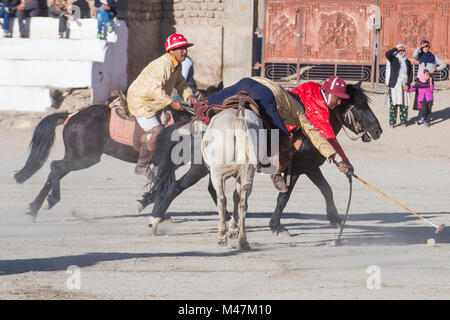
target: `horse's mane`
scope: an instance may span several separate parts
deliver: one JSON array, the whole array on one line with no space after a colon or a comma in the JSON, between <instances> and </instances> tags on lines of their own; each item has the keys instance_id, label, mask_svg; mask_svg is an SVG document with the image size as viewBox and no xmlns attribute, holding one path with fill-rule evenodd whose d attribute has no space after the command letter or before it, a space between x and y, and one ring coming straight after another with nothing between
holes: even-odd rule
<instances>
[{"instance_id":1,"label":"horse's mane","mask_svg":"<svg viewBox=\"0 0 450 320\"><path fill-rule=\"evenodd\" d=\"M346 100L345 99L343 104L348 104L360 106L362 105L366 105L371 103L371 100L368 95L366 90L363 89L360 85L356 84L348 84L347 87L347 92L350 96L350 99Z\"/></svg>"}]
</instances>

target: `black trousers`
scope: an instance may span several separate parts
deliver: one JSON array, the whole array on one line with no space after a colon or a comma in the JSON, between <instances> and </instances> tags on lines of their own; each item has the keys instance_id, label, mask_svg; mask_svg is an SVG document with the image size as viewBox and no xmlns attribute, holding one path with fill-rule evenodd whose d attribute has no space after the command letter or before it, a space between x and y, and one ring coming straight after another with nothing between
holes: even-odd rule
<instances>
[{"instance_id":1,"label":"black trousers","mask_svg":"<svg viewBox=\"0 0 450 320\"><path fill-rule=\"evenodd\" d=\"M430 123L431 119L431 115L432 111L433 101L427 101L424 99L421 103L421 108L419 112L419 118L424 118L426 123Z\"/></svg>"}]
</instances>

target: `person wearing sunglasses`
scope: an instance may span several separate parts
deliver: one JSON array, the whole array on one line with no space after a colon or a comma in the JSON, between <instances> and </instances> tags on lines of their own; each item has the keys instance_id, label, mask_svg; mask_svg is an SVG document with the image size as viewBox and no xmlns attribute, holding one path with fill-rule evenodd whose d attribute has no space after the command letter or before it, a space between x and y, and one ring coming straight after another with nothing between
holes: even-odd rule
<instances>
[{"instance_id":1,"label":"person wearing sunglasses","mask_svg":"<svg viewBox=\"0 0 450 320\"><path fill-rule=\"evenodd\" d=\"M410 97L408 91L413 80L413 74L412 65L406 54L406 47L402 44L398 44L396 47L386 52L386 56L387 60L385 82L389 89L388 92L388 98L390 110L389 111L389 124L392 129L396 124L398 111L400 111L400 124L405 127L408 119L408 107L410 103Z\"/></svg>"},{"instance_id":2,"label":"person wearing sunglasses","mask_svg":"<svg viewBox=\"0 0 450 320\"><path fill-rule=\"evenodd\" d=\"M418 73L422 70L426 69L430 71L430 72L433 77L433 73L438 72L442 70L446 67L446 63L444 62L437 56L431 52L431 46L430 42L426 40L422 40L419 47L415 50L413 55L414 59L419 62L419 66Z\"/></svg>"}]
</instances>

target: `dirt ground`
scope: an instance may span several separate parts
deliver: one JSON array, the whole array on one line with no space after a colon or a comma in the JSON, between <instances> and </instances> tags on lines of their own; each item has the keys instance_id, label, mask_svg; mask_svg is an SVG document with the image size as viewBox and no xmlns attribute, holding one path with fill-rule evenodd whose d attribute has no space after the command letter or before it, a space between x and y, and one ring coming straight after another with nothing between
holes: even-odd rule
<instances>
[{"instance_id":1,"label":"dirt ground","mask_svg":"<svg viewBox=\"0 0 450 320\"><path fill-rule=\"evenodd\" d=\"M332 247L327 243L337 237L338 230L330 228L325 216L325 203L318 189L305 177L301 178L285 211L282 221L291 233L291 237L276 237L270 232L268 224L277 196L268 176L258 175L250 198L247 224L251 251L239 251L234 240L226 248L216 244L218 218L214 205L206 193L207 179L203 180L180 196L169 209L173 222L161 224L161 236L152 236L148 226L150 207L141 215L137 214L136 201L144 190L145 179L133 173L134 166L104 155L101 163L87 170L71 173L61 181L62 200L50 211L41 211L36 223L32 224L24 214L29 203L36 197L48 174L50 160L60 159L63 154L61 127L57 131L57 138L49 160L39 172L23 185L16 184L12 176L25 162L32 133L31 129L1 128L0 133L1 166L0 174L0 299L450 299L450 227L436 236L433 228L361 183L354 180L350 218L342 235L346 242L342 247ZM450 226L450 90L437 91L432 127L427 128L413 124L405 128L389 128L382 90L371 94L373 109L384 129L381 139L370 143L352 142L342 132L338 137L359 176L398 201L436 224L444 223ZM333 165L324 164L323 171L333 189L336 203L341 215L345 213L349 187L347 180ZM67 285L74 275L79 275L79 288ZM78 272L71 274L66 270L72 265L79 266ZM431 237L437 242L433 247L426 244ZM410 110L410 118L415 119L417 112Z\"/></svg>"}]
</instances>

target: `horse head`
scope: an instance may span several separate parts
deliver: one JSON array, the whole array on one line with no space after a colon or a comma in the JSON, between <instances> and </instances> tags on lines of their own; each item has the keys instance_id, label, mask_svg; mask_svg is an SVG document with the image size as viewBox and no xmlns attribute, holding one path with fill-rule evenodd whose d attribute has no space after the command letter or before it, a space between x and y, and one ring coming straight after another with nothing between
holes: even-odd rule
<instances>
[{"instance_id":1,"label":"horse head","mask_svg":"<svg viewBox=\"0 0 450 320\"><path fill-rule=\"evenodd\" d=\"M378 120L369 105L371 101L364 89L361 88L361 83L360 81L357 85L347 84L347 92L350 96L350 98L342 101L341 105L335 108L335 114L338 120L346 127L358 135L357 138L351 139L355 140L361 137L363 142L369 142L373 139L375 140L379 139L382 133L382 129Z\"/></svg>"}]
</instances>

